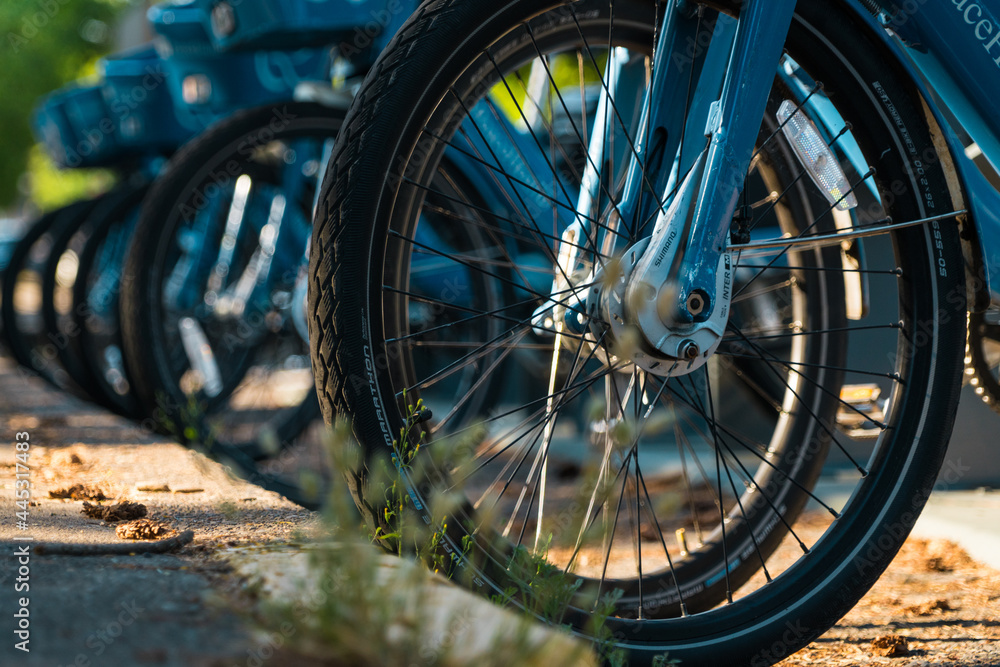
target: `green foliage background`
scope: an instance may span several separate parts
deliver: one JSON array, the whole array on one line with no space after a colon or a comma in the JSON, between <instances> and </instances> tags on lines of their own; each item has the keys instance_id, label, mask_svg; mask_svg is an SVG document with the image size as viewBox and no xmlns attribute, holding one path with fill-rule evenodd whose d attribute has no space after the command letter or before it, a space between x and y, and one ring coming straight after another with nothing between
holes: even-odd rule
<instances>
[{"instance_id":1,"label":"green foliage background","mask_svg":"<svg viewBox=\"0 0 1000 667\"><path fill-rule=\"evenodd\" d=\"M16 200L18 180L28 167L29 155L35 142L30 129L30 115L39 97L81 76L92 72L95 60L110 49L110 31L92 30L102 24L112 27L115 16L130 0L1 0L0 5L0 133L0 209L10 206ZM36 153L32 158L32 170L41 172L41 191L35 199L45 208L46 204L66 198L67 193L53 192L63 180L53 176L45 160ZM87 177L78 174L70 177L65 188L87 187ZM83 38L86 33L93 41Z\"/></svg>"}]
</instances>

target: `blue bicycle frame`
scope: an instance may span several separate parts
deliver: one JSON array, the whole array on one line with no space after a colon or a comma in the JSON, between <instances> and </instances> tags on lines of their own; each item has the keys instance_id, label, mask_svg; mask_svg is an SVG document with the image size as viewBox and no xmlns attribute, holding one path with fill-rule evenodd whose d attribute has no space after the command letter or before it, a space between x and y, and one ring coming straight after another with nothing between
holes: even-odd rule
<instances>
[{"instance_id":1,"label":"blue bicycle frame","mask_svg":"<svg viewBox=\"0 0 1000 667\"><path fill-rule=\"evenodd\" d=\"M1000 84L1000 21L995 11L982 3L965 0L947 3L918 0L918 11L893 17L885 13L881 22L898 35L906 46L905 55L930 84L932 89L977 144L994 168L1000 167L1000 119L996 112L994 94ZM979 246L969 260L975 269L970 276L970 290L977 298L974 306L978 311L1000 300L1000 195L966 156L964 149L931 97L922 90L945 136L966 195L965 206L970 210ZM894 48L899 52L898 42L892 41Z\"/></svg>"},{"instance_id":2,"label":"blue bicycle frame","mask_svg":"<svg viewBox=\"0 0 1000 667\"><path fill-rule=\"evenodd\" d=\"M642 238L642 228L655 218L651 238L635 248L641 256L633 270L630 288L672 283L676 322L692 331L707 327L719 334L726 317L726 304L716 304L728 280L728 254L742 247L729 241L730 230L738 204L737 199L752 156L765 106L795 9L795 0L746 0L737 23L721 18L710 47L729 54L728 58L693 59L686 51L702 24L695 10L672 4L662 26L642 120L618 213L635 238ZM922 220L888 222L838 234L752 245L756 248L816 247L919 224L957 219L956 223L968 227L970 218L975 231L966 247L970 309L981 310L1000 298L1000 197L965 155L964 148L921 79L925 79L994 165L1000 165L1000 117L992 112L991 95L1000 85L1000 22L989 8L976 1L937 2L919 0L917 10L895 17L884 11L878 19L859 4L848 3L873 30L916 81L948 148L932 156L910 155L912 168L919 169L925 160L946 160L945 171L957 174L960 188L951 194L956 210L932 211ZM667 137L664 154L676 157L673 169L662 169L652 184L642 165L646 142L660 131ZM811 111L828 136L840 120L816 104ZM671 98L676 93L695 92L688 108ZM685 125L690 118L709 118L705 130ZM664 193L659 202L652 202L648 192ZM636 316L645 329L642 311Z\"/></svg>"}]
</instances>

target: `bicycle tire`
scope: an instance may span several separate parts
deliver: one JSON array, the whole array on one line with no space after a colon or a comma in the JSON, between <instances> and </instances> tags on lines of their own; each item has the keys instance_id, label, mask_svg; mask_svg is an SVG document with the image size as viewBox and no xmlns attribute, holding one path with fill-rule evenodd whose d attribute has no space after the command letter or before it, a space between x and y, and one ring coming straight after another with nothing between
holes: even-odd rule
<instances>
[{"instance_id":1,"label":"bicycle tire","mask_svg":"<svg viewBox=\"0 0 1000 667\"><path fill-rule=\"evenodd\" d=\"M96 401L117 414L140 421L144 416L132 391L123 358L117 365L109 361L109 357L120 356L123 345L118 319L121 269L125 259L124 248L112 259L113 265L100 270L117 272L117 288L102 291L99 304L91 303L92 293L102 276L94 276L95 262L101 259L110 235L123 234L122 243L126 243L131 233L139 207L151 185L144 177L139 177L119 199L91 217L86 235L71 240L70 245L83 245L75 251L79 257L77 274L72 286L72 327L78 332L76 350L91 381Z\"/></svg>"},{"instance_id":2,"label":"bicycle tire","mask_svg":"<svg viewBox=\"0 0 1000 667\"><path fill-rule=\"evenodd\" d=\"M74 315L76 303L73 299L72 287L80 275L79 268L80 252L100 221L131 196L132 190L128 184L121 184L98 201L86 214L69 225L57 235L42 270L42 316L49 340L58 341L58 362L76 386L83 388L91 402L108 407L94 377L86 366L85 361L87 356L80 343L81 330L76 327Z\"/></svg>"}]
</instances>

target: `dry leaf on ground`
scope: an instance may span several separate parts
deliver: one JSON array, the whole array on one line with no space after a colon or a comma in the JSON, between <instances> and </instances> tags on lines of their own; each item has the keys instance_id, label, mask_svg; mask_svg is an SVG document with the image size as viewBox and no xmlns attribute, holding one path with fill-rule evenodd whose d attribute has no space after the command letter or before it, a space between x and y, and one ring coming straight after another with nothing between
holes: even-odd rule
<instances>
[{"instance_id":1,"label":"dry leaf on ground","mask_svg":"<svg viewBox=\"0 0 1000 667\"><path fill-rule=\"evenodd\" d=\"M67 488L60 489L53 491L49 491L49 497L56 499L89 500L95 500L97 501L109 499L102 488L96 486L81 484L75 484Z\"/></svg>"},{"instance_id":2,"label":"dry leaf on ground","mask_svg":"<svg viewBox=\"0 0 1000 667\"><path fill-rule=\"evenodd\" d=\"M122 539L141 540L148 540L163 538L174 531L166 524L148 519L138 519L118 526L115 531L117 536Z\"/></svg>"},{"instance_id":3,"label":"dry leaf on ground","mask_svg":"<svg viewBox=\"0 0 1000 667\"><path fill-rule=\"evenodd\" d=\"M109 523L134 520L146 516L147 512L146 506L139 503L134 503L127 500L117 504L108 506L95 505L88 502L83 502L82 513L89 517L101 520Z\"/></svg>"}]
</instances>

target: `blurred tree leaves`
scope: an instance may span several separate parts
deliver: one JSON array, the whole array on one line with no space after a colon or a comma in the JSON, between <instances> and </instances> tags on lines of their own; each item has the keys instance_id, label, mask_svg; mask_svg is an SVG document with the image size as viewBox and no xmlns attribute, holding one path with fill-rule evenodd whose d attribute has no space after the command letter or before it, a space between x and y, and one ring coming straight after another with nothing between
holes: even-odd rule
<instances>
[{"instance_id":1,"label":"blurred tree leaves","mask_svg":"<svg viewBox=\"0 0 1000 667\"><path fill-rule=\"evenodd\" d=\"M30 129L30 115L39 98L92 69L95 59L109 50L112 25L115 15L128 4L128 0L1 0L0 5L0 102L0 188L0 208L9 206L17 195L18 179L27 167L29 151L35 142Z\"/></svg>"},{"instance_id":2,"label":"blurred tree leaves","mask_svg":"<svg viewBox=\"0 0 1000 667\"><path fill-rule=\"evenodd\" d=\"M56 209L78 200L93 197L110 189L115 184L115 176L112 172L101 169L59 169L52 161L40 145L36 144L29 149L27 170L30 175L30 198L33 204L39 211L44 212Z\"/></svg>"}]
</instances>

